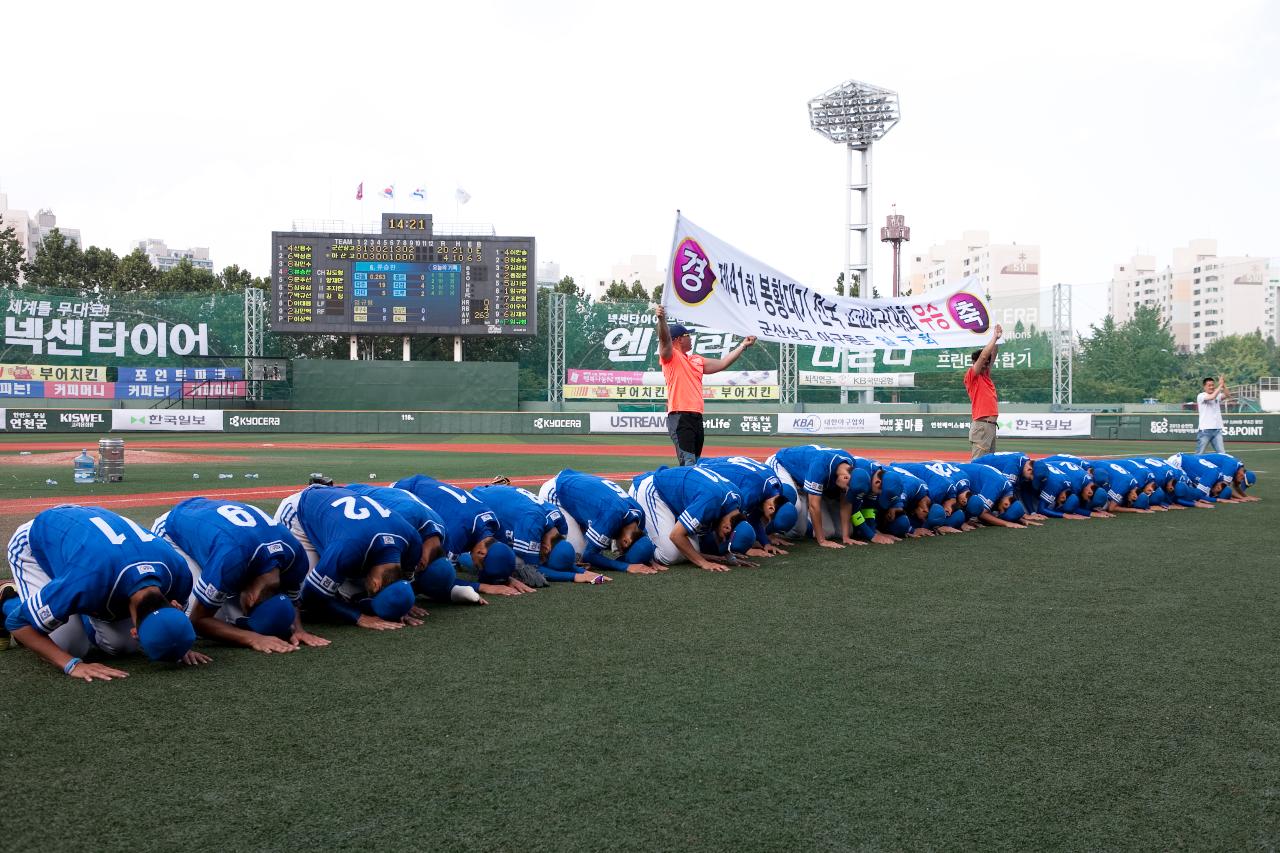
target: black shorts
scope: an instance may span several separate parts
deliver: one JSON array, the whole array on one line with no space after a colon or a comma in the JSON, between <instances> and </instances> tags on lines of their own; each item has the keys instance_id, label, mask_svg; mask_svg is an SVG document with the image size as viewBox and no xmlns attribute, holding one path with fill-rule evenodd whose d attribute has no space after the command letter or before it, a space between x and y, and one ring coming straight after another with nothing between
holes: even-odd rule
<instances>
[{"instance_id":1,"label":"black shorts","mask_svg":"<svg viewBox=\"0 0 1280 853\"><path fill-rule=\"evenodd\" d=\"M669 436L676 449L678 461L682 464L692 464L681 454L692 454L694 463L701 456L705 439L702 413L692 412L670 412L667 417L667 427Z\"/></svg>"}]
</instances>

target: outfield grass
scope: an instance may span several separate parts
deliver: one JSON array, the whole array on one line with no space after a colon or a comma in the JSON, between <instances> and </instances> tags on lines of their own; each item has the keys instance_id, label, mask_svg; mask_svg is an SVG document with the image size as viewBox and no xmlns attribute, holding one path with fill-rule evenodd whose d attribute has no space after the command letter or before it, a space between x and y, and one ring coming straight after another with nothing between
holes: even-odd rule
<instances>
[{"instance_id":1,"label":"outfield grass","mask_svg":"<svg viewBox=\"0 0 1280 853\"><path fill-rule=\"evenodd\" d=\"M958 536L832 552L805 546L760 568L715 575L682 566L655 577L621 577L605 587L561 586L482 607L435 607L425 626L384 634L325 625L333 646L277 657L212 646L210 667L188 672L130 659L128 681L77 684L20 649L0 654L0 756L9 781L0 829L4 850L337 849L587 850L1273 848L1280 844L1280 643L1274 629L1280 582L1274 538L1280 447L1237 447L1262 475L1262 503ZM259 483L290 483L314 468L345 478L423 470L451 477L632 467L616 457L282 451L274 437ZM1094 454L1175 450L1171 445L1071 444ZM144 481L140 469L132 490L188 487L181 471Z\"/></svg>"}]
</instances>

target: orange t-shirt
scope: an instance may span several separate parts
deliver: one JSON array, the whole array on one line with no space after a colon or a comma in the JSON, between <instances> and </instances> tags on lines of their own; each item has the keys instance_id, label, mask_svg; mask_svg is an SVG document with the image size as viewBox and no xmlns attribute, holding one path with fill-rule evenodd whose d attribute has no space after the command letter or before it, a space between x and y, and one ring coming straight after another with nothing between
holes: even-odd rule
<instances>
[{"instance_id":1,"label":"orange t-shirt","mask_svg":"<svg viewBox=\"0 0 1280 853\"><path fill-rule=\"evenodd\" d=\"M975 420L982 417L994 417L998 415L997 394L989 369L981 374L976 374L971 366L964 375L964 382L971 401L972 418Z\"/></svg>"},{"instance_id":2,"label":"orange t-shirt","mask_svg":"<svg viewBox=\"0 0 1280 853\"><path fill-rule=\"evenodd\" d=\"M702 394L702 379L705 367L705 360L702 356L694 354L685 354L673 345L671 359L660 362L668 390L668 412L682 411L702 413L704 409L704 402Z\"/></svg>"}]
</instances>

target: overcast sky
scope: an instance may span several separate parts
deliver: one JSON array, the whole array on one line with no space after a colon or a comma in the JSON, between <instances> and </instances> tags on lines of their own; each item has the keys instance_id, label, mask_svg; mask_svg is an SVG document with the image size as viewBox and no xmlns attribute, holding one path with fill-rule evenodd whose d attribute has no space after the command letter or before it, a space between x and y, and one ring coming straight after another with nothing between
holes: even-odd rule
<instances>
[{"instance_id":1,"label":"overcast sky","mask_svg":"<svg viewBox=\"0 0 1280 853\"><path fill-rule=\"evenodd\" d=\"M1280 255L1280 2L932 3L464 2L366 3L19 3L6 6L0 44L7 83L0 121L0 189L18 209L48 207L92 243L125 252L136 239L159 236L172 246L209 245L215 262L267 273L270 230L288 230L295 219L376 220L381 186L395 182L397 208L455 219L454 188L471 193L460 219L494 224L499 233L536 236L539 256L581 281L595 281L634 254L666 255L677 207L704 228L806 283L827 287L844 263L844 151L808 128L807 100L843 80L859 79L899 91L903 119L875 149L875 221L895 202L912 228L916 248L985 228L994 240L1040 244L1043 282L1103 282L1114 264L1142 249L1168 262L1170 248L1196 236L1218 237L1221 254ZM888 255L877 242L877 281L889 277ZM418 184L429 189L426 204L409 197ZM353 199L362 180L366 201Z\"/></svg>"}]
</instances>

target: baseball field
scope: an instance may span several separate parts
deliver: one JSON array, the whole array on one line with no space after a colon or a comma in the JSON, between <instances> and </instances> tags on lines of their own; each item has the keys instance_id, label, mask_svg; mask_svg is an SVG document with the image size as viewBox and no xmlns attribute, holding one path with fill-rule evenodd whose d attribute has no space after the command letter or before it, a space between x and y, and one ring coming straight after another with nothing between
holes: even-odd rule
<instances>
[{"instance_id":1,"label":"baseball field","mask_svg":"<svg viewBox=\"0 0 1280 853\"><path fill-rule=\"evenodd\" d=\"M799 544L790 555L718 575L680 565L656 576L620 576L604 586L560 585L481 606L436 606L424 625L386 633L315 624L332 646L275 656L201 643L214 662L191 671L129 658L125 681L75 682L20 648L0 653L0 763L8 784L0 808L0 850L516 850L1247 849L1280 847L1280 563L1276 543L1280 445L1229 446L1259 474L1259 503L1002 530L832 551ZM671 460L664 438L438 436L429 443L379 436L129 437L124 483L76 486L70 462L82 445L31 436L0 437L0 534L60 501L94 502L145 524L188 495L232 496L269 509L319 471L342 482L387 482L416 471L471 486L503 473L519 484L540 483L564 466L624 478ZM885 461L967 458L960 440L849 439L847 449ZM1175 452L1169 443L1063 442L1020 445L1033 455L1064 451L1093 456ZM706 453L768 456L778 438L729 438Z\"/></svg>"}]
</instances>

